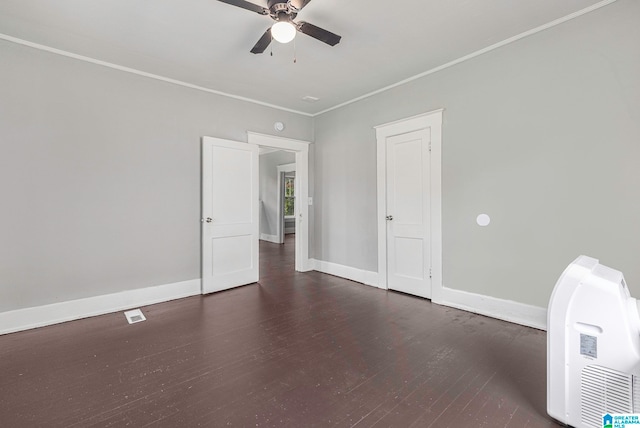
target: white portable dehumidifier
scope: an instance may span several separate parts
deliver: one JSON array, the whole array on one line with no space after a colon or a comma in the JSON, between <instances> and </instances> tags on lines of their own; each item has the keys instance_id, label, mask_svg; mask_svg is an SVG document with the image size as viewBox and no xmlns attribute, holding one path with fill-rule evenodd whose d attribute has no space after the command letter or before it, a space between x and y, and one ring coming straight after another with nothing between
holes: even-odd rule
<instances>
[{"instance_id":1,"label":"white portable dehumidifier","mask_svg":"<svg viewBox=\"0 0 640 428\"><path fill-rule=\"evenodd\" d=\"M621 272L599 264L598 260L585 256L580 256L566 268L556 284L549 302L547 332L547 410L549 415L558 421L576 428L602 428L604 414L640 413L640 322L638 302L631 297Z\"/></svg>"}]
</instances>

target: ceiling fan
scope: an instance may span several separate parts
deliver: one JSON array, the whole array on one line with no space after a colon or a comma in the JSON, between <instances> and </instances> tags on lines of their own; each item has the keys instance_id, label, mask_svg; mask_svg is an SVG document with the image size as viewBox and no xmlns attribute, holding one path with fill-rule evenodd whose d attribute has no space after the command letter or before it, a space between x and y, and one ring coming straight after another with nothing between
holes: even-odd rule
<instances>
[{"instance_id":1,"label":"ceiling fan","mask_svg":"<svg viewBox=\"0 0 640 428\"><path fill-rule=\"evenodd\" d=\"M333 33L304 21L296 22L293 21L297 15L311 0L267 0L267 8L245 0L219 0L219 1L264 15L269 15L275 22L262 36L251 50L251 53L258 54L263 53L273 39L282 43L288 43L295 37L296 32L300 32L332 46L340 42L342 37Z\"/></svg>"}]
</instances>

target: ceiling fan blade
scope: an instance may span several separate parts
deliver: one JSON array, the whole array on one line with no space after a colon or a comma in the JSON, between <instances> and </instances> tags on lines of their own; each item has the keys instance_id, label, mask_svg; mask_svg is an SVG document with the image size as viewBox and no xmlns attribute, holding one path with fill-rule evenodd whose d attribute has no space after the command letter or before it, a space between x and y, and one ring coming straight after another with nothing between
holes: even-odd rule
<instances>
[{"instance_id":1,"label":"ceiling fan blade","mask_svg":"<svg viewBox=\"0 0 640 428\"><path fill-rule=\"evenodd\" d=\"M271 28L270 28L266 30L266 31L251 50L251 53L256 54L260 54L264 52L271 42L272 41Z\"/></svg>"},{"instance_id":2,"label":"ceiling fan blade","mask_svg":"<svg viewBox=\"0 0 640 428\"><path fill-rule=\"evenodd\" d=\"M290 5L294 7L297 11L299 11L305 7L311 0L290 0Z\"/></svg>"},{"instance_id":3,"label":"ceiling fan blade","mask_svg":"<svg viewBox=\"0 0 640 428\"><path fill-rule=\"evenodd\" d=\"M340 42L341 36L335 34L326 30L309 23L302 21L297 24L298 31L332 46L334 46Z\"/></svg>"},{"instance_id":4,"label":"ceiling fan blade","mask_svg":"<svg viewBox=\"0 0 640 428\"><path fill-rule=\"evenodd\" d=\"M217 0L224 3L225 3L245 9L264 15L268 15L269 11L268 9L250 2L245 0Z\"/></svg>"}]
</instances>

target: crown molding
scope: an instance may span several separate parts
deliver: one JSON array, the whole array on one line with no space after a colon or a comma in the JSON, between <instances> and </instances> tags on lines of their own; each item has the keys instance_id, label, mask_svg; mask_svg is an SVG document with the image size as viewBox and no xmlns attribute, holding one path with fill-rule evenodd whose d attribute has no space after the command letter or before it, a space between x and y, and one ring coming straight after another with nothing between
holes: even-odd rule
<instances>
[{"instance_id":1,"label":"crown molding","mask_svg":"<svg viewBox=\"0 0 640 428\"><path fill-rule=\"evenodd\" d=\"M15 37L0 33L0 39L17 44L78 60L121 71L137 75L188 88L221 96L251 103L279 110L310 117L314 116L312 114L268 103L245 97L235 95L178 80L128 67L82 55L77 54Z\"/></svg>"},{"instance_id":2,"label":"crown molding","mask_svg":"<svg viewBox=\"0 0 640 428\"><path fill-rule=\"evenodd\" d=\"M427 76L438 72L474 58L530 36L561 24L601 8L617 1L618 0L604 0L591 6L560 18L494 44L459 58L442 65L395 83L326 109L312 115L314 117L318 116L365 99Z\"/></svg>"}]
</instances>

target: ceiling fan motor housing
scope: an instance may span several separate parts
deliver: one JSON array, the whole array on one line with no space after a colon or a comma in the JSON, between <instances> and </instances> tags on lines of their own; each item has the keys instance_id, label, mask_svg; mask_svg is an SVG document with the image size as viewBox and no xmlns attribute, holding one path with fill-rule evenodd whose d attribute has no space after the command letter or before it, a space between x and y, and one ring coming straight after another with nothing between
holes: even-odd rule
<instances>
[{"instance_id":1,"label":"ceiling fan motor housing","mask_svg":"<svg viewBox=\"0 0 640 428\"><path fill-rule=\"evenodd\" d=\"M273 11L274 6L275 7L281 7L288 8L289 6L289 1L287 0L267 0L268 8Z\"/></svg>"},{"instance_id":2,"label":"ceiling fan motor housing","mask_svg":"<svg viewBox=\"0 0 640 428\"><path fill-rule=\"evenodd\" d=\"M281 21L284 20L290 21L296 17L297 13L295 13L293 8L290 5L288 0L268 0L268 7L270 11L270 16L275 20Z\"/></svg>"},{"instance_id":3,"label":"ceiling fan motor housing","mask_svg":"<svg viewBox=\"0 0 640 428\"><path fill-rule=\"evenodd\" d=\"M297 15L287 0L269 0L268 5L271 18L277 21L290 21L294 19Z\"/></svg>"}]
</instances>

